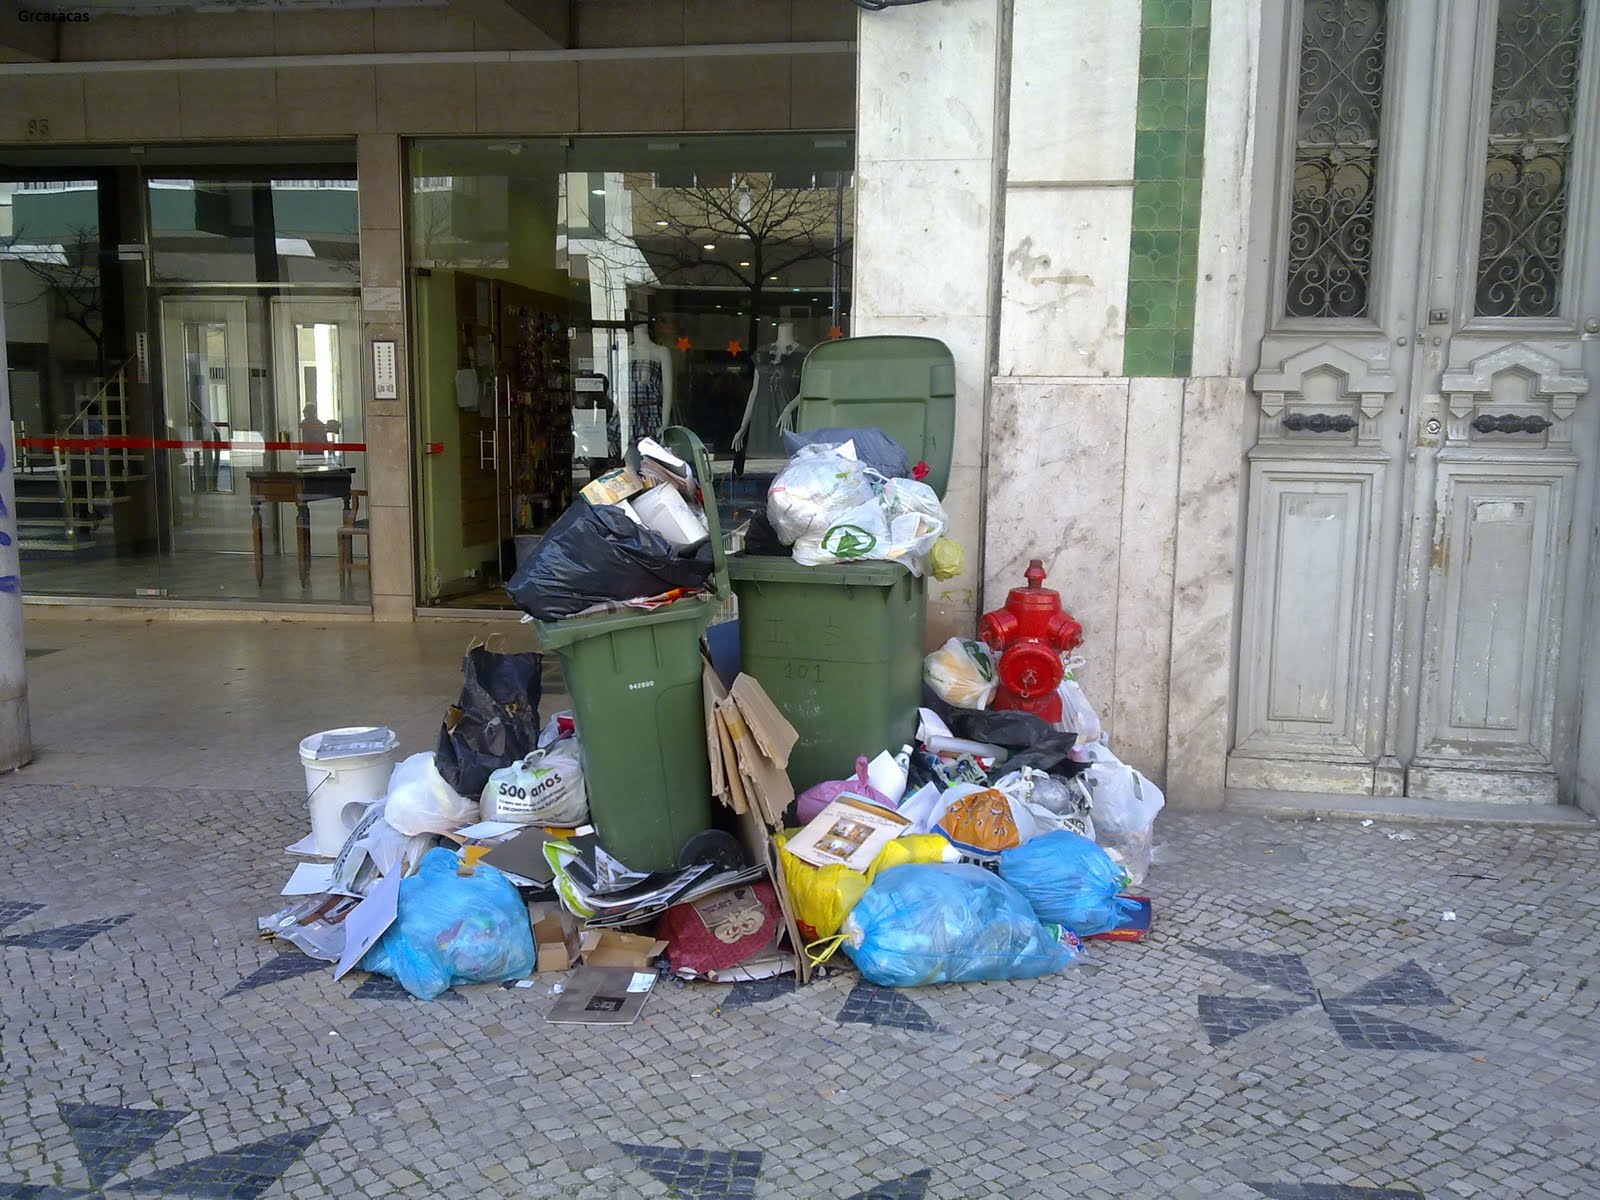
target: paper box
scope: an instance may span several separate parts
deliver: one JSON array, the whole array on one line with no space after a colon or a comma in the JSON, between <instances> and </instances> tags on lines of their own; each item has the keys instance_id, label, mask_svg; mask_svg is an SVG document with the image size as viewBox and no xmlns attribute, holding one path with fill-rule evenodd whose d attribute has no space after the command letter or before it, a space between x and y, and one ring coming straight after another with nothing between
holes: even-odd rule
<instances>
[{"instance_id":1,"label":"paper box","mask_svg":"<svg viewBox=\"0 0 1600 1200\"><path fill-rule=\"evenodd\" d=\"M667 948L667 943L647 937L609 930L585 930L581 938L580 949L582 962L587 966L627 968L636 971L645 971Z\"/></svg>"},{"instance_id":2,"label":"paper box","mask_svg":"<svg viewBox=\"0 0 1600 1200\"><path fill-rule=\"evenodd\" d=\"M645 490L645 483L630 469L623 467L606 473L588 483L581 489L580 494L593 505L616 504Z\"/></svg>"},{"instance_id":3,"label":"paper box","mask_svg":"<svg viewBox=\"0 0 1600 1200\"><path fill-rule=\"evenodd\" d=\"M537 970L541 972L567 970L576 965L580 954L580 940L576 929L569 929L561 914L552 914L532 924L537 952Z\"/></svg>"},{"instance_id":4,"label":"paper box","mask_svg":"<svg viewBox=\"0 0 1600 1200\"><path fill-rule=\"evenodd\" d=\"M641 523L663 536L675 547L681 548L698 544L708 536L708 528L704 517L692 510L689 504L675 488L657 486L633 498L631 502L635 513Z\"/></svg>"}]
</instances>

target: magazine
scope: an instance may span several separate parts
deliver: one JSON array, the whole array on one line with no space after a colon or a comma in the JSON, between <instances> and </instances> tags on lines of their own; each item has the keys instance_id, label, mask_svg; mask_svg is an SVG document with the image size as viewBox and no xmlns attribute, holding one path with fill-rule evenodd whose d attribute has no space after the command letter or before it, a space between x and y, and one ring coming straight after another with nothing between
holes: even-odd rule
<instances>
[{"instance_id":1,"label":"magazine","mask_svg":"<svg viewBox=\"0 0 1600 1200\"><path fill-rule=\"evenodd\" d=\"M893 811L871 803L864 798L849 792L843 792L830 803L787 844L788 851L801 860L819 867L841 864L853 870L864 872L887 844L909 829L910 822Z\"/></svg>"}]
</instances>

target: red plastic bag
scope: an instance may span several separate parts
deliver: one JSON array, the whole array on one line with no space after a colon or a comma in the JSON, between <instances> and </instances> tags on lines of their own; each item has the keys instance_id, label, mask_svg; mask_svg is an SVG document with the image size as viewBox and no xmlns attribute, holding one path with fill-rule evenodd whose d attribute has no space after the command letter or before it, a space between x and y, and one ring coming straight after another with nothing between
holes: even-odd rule
<instances>
[{"instance_id":1,"label":"red plastic bag","mask_svg":"<svg viewBox=\"0 0 1600 1200\"><path fill-rule=\"evenodd\" d=\"M773 943L782 914L774 888L768 881L728 888L696 900L672 906L661 916L656 936L667 941L670 966L675 973L691 972L697 975L730 968L758 954Z\"/></svg>"}]
</instances>

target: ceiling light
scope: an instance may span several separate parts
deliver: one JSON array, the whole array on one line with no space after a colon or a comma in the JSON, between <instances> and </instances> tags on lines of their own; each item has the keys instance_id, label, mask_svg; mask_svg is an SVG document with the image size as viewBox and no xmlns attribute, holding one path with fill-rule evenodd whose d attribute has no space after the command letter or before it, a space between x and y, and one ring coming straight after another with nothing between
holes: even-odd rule
<instances>
[{"instance_id":1,"label":"ceiling light","mask_svg":"<svg viewBox=\"0 0 1600 1200\"><path fill-rule=\"evenodd\" d=\"M717 248L714 243L708 243L703 246L704 250L713 251Z\"/></svg>"},{"instance_id":2,"label":"ceiling light","mask_svg":"<svg viewBox=\"0 0 1600 1200\"><path fill-rule=\"evenodd\" d=\"M772 275L768 277L770 281L777 281L779 276Z\"/></svg>"},{"instance_id":3,"label":"ceiling light","mask_svg":"<svg viewBox=\"0 0 1600 1200\"><path fill-rule=\"evenodd\" d=\"M752 264L748 261L740 261L738 265L741 267L748 267Z\"/></svg>"},{"instance_id":4,"label":"ceiling light","mask_svg":"<svg viewBox=\"0 0 1600 1200\"><path fill-rule=\"evenodd\" d=\"M607 193L604 188L593 188L591 194L597 196L603 196Z\"/></svg>"},{"instance_id":5,"label":"ceiling light","mask_svg":"<svg viewBox=\"0 0 1600 1200\"><path fill-rule=\"evenodd\" d=\"M664 220L658 220L654 223L660 227L664 227L668 225L668 221Z\"/></svg>"}]
</instances>

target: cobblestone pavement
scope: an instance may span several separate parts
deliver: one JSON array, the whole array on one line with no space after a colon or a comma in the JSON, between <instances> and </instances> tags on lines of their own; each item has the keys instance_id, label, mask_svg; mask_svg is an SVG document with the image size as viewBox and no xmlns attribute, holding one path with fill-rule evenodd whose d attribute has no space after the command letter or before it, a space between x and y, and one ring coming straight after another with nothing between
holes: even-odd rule
<instances>
[{"instance_id":1,"label":"cobblestone pavement","mask_svg":"<svg viewBox=\"0 0 1600 1200\"><path fill-rule=\"evenodd\" d=\"M335 983L328 968L256 940L254 918L273 909L290 861L281 850L302 833L303 799L289 794L5 786L0 857L0 1197L622 1197L1148 1197L1304 1200L1600 1196L1599 833L1351 823L1275 823L1255 816L1167 814L1157 828L1169 858L1151 874L1156 930L1144 945L1092 943L1092 962L1047 980L892 992L868 987L847 969L797 991L785 982L724 987L663 982L631 1028L546 1026L547 988L463 987L453 1000L424 1004L357 974Z\"/></svg>"}]
</instances>

